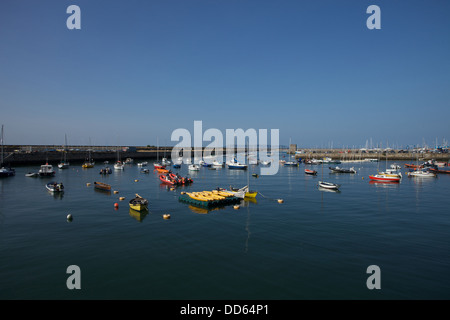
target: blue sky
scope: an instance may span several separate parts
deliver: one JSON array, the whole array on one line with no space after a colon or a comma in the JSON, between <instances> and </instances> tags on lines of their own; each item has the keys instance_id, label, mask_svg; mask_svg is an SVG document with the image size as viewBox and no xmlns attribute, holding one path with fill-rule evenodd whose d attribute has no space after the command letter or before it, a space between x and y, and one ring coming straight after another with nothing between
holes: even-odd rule
<instances>
[{"instance_id":1,"label":"blue sky","mask_svg":"<svg viewBox=\"0 0 450 320\"><path fill-rule=\"evenodd\" d=\"M430 144L450 138L450 1L380 1L344 0L340 1L256 0L62 1L28 1L2 0L0 6L0 122L5 125L5 144L63 144L66 133L70 144L121 145L140 145L171 144L170 137L173 130L183 127L193 132L193 120L203 120L203 128L231 129L280 129L280 144L288 144L289 139L300 146L320 147L363 146L369 138L376 144L401 146L426 143ZM73 3L81 8L81 30L68 30L66 8ZM366 8L373 3L381 8L381 30L368 30Z\"/></svg>"}]
</instances>

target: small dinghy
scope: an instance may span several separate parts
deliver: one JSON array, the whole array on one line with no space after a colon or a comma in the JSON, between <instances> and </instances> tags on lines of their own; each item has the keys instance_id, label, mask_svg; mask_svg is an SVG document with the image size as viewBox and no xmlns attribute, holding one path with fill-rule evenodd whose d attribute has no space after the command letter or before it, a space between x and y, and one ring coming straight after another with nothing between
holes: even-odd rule
<instances>
[{"instance_id":1,"label":"small dinghy","mask_svg":"<svg viewBox=\"0 0 450 320\"><path fill-rule=\"evenodd\" d=\"M131 209L138 211L141 211L148 210L148 200L144 198L137 194L136 193L135 198L134 198L129 201L129 205Z\"/></svg>"},{"instance_id":2,"label":"small dinghy","mask_svg":"<svg viewBox=\"0 0 450 320\"><path fill-rule=\"evenodd\" d=\"M319 187L326 189L334 190L338 190L340 186L340 185L332 183L327 182L319 181Z\"/></svg>"},{"instance_id":3,"label":"small dinghy","mask_svg":"<svg viewBox=\"0 0 450 320\"><path fill-rule=\"evenodd\" d=\"M317 171L313 170L305 169L305 173L311 175L316 175L317 173Z\"/></svg>"},{"instance_id":4,"label":"small dinghy","mask_svg":"<svg viewBox=\"0 0 450 320\"><path fill-rule=\"evenodd\" d=\"M64 185L62 183L58 183L53 181L46 184L46 189L51 192L63 192L64 190Z\"/></svg>"},{"instance_id":5,"label":"small dinghy","mask_svg":"<svg viewBox=\"0 0 450 320\"><path fill-rule=\"evenodd\" d=\"M37 173L30 172L24 175L27 177L37 177L40 175Z\"/></svg>"}]
</instances>

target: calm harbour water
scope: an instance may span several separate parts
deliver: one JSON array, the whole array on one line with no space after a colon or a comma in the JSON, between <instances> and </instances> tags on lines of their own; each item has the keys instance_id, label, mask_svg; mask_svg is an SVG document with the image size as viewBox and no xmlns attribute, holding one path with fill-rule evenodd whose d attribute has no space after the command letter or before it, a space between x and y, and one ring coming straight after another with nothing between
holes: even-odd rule
<instances>
[{"instance_id":1,"label":"calm harbour water","mask_svg":"<svg viewBox=\"0 0 450 320\"><path fill-rule=\"evenodd\" d=\"M68 170L57 170L54 178L25 178L27 172L39 170L38 166L16 168L16 177L0 178L0 299L305 299L450 299L450 225L449 208L450 175L441 175L434 179L403 178L400 184L371 184L368 176L385 167L385 162L376 163L341 164L345 167L354 166L358 174L332 174L326 165L323 180L342 184L340 193L319 191L317 183L321 178L321 166L310 166L319 172L317 176L304 175L304 164L297 167L281 167L277 175L252 177L246 171L202 168L199 173L188 173L186 165L176 171L193 177L194 184L171 191L159 181L149 162L150 174L142 174L136 164L127 166L123 172L115 170L108 176L98 175L102 165L83 170L80 165L72 165ZM255 202L242 202L239 211L230 206L207 213L178 201L179 192L210 190L214 188L246 185L249 178L251 189L260 191ZM128 201L136 192L150 201L148 215L140 216L130 214ZM68 265L78 265L81 270L81 290L69 290L66 286ZM381 290L368 290L366 268L377 264L381 270ZM66 188L62 197L52 195L44 187L51 180L63 182ZM100 192L85 184L103 180L120 194ZM259 173L259 166L250 166L250 173ZM73 215L72 223L65 220L68 213ZM168 221L162 217L166 212L172 216ZM273 199L284 199L282 205ZM113 209L116 202L120 204L118 210Z\"/></svg>"}]
</instances>

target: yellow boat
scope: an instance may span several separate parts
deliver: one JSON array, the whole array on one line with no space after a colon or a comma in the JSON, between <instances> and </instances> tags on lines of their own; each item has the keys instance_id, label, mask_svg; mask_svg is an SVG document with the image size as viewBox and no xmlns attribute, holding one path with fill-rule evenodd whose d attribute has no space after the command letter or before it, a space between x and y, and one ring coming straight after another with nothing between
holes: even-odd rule
<instances>
[{"instance_id":1,"label":"yellow boat","mask_svg":"<svg viewBox=\"0 0 450 320\"><path fill-rule=\"evenodd\" d=\"M93 168L94 166L94 164L90 162L85 162L84 164L83 162L82 168Z\"/></svg>"},{"instance_id":2,"label":"yellow boat","mask_svg":"<svg viewBox=\"0 0 450 320\"><path fill-rule=\"evenodd\" d=\"M246 192L245 195L246 198L255 198L257 196L258 192L254 191L248 191L250 192Z\"/></svg>"},{"instance_id":3,"label":"yellow boat","mask_svg":"<svg viewBox=\"0 0 450 320\"><path fill-rule=\"evenodd\" d=\"M148 210L148 200L143 198L137 194L136 193L136 197L130 200L129 204L130 208L137 211L141 211Z\"/></svg>"}]
</instances>

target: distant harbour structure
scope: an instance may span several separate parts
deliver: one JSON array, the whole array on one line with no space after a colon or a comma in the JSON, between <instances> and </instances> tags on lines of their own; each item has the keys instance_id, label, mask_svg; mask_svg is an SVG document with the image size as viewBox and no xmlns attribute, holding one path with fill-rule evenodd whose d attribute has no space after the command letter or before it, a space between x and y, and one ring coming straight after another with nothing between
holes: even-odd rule
<instances>
[{"instance_id":1,"label":"distant harbour structure","mask_svg":"<svg viewBox=\"0 0 450 320\"><path fill-rule=\"evenodd\" d=\"M289 153L291 154L295 154L297 150L297 144L290 144L289 147Z\"/></svg>"}]
</instances>

